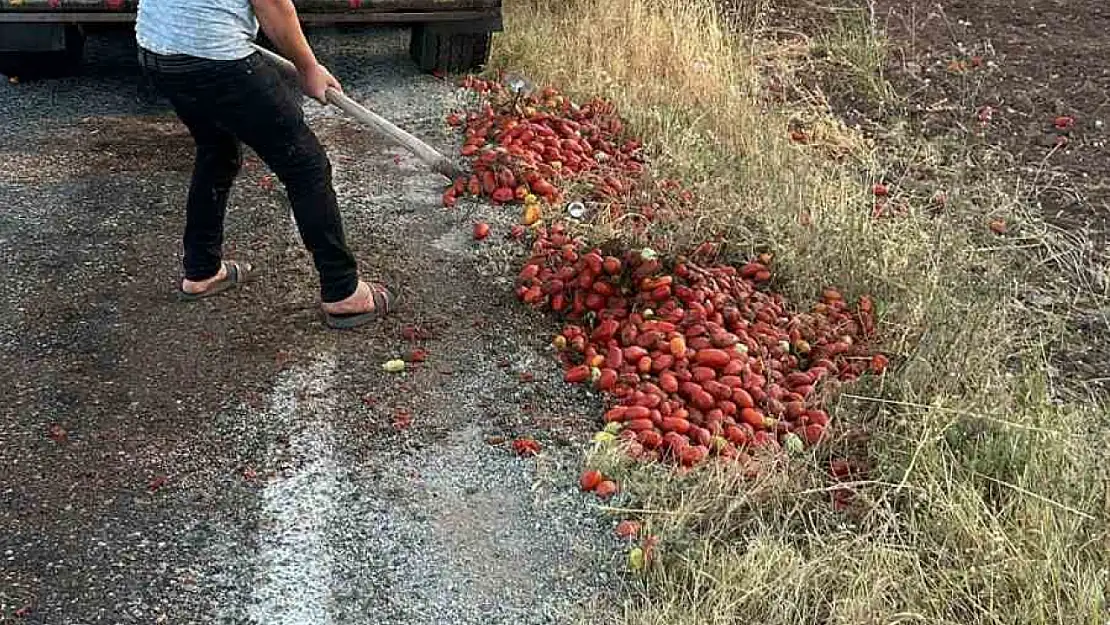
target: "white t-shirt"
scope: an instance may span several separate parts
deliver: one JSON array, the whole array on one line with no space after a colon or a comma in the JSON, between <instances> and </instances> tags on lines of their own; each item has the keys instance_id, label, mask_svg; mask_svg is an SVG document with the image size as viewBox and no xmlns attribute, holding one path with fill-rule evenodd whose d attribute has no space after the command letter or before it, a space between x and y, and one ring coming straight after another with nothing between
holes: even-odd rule
<instances>
[{"instance_id":1,"label":"white t-shirt","mask_svg":"<svg viewBox=\"0 0 1110 625\"><path fill-rule=\"evenodd\" d=\"M237 60L247 57L254 51L250 46L258 31L258 24L250 0L140 0L137 13L136 36L138 45L153 53L167 55L177 54L215 60Z\"/></svg>"}]
</instances>

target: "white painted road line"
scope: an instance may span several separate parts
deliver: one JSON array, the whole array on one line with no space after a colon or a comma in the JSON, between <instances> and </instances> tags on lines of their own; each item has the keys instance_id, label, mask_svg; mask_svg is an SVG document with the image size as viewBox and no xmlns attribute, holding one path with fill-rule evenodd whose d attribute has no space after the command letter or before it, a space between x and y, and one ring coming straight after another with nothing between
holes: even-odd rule
<instances>
[{"instance_id":1,"label":"white painted road line","mask_svg":"<svg viewBox=\"0 0 1110 625\"><path fill-rule=\"evenodd\" d=\"M295 367L283 373L274 390L268 409L257 418L270 420L290 437L286 460L293 465L289 474L279 476L262 491L263 508L259 526L257 574L248 611L251 622L261 625L332 625L332 583L335 557L327 535L328 524L336 518L339 484L339 473L330 418L336 407L329 388L336 367L336 355L330 352L306 367Z\"/></svg>"}]
</instances>

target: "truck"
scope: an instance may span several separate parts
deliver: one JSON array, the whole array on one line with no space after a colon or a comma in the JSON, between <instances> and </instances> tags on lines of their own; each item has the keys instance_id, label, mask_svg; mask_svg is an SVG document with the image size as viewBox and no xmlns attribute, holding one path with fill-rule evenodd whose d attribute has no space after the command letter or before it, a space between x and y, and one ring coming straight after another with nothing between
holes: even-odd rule
<instances>
[{"instance_id":1,"label":"truck","mask_svg":"<svg viewBox=\"0 0 1110 625\"><path fill-rule=\"evenodd\" d=\"M488 61L492 34L502 29L502 0L293 0L303 25L311 26L357 27L361 25L392 25L411 28L410 55L421 70L431 73L461 73L478 69ZM139 0L0 0L0 73L15 78L25 73L59 74L73 71L81 64L86 38L92 33L125 30L133 31Z\"/></svg>"}]
</instances>

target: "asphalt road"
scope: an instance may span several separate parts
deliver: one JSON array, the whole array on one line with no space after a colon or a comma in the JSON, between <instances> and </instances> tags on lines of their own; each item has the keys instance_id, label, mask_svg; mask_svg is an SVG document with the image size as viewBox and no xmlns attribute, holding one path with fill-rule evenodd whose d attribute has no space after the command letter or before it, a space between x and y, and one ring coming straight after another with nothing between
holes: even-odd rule
<instances>
[{"instance_id":1,"label":"asphalt road","mask_svg":"<svg viewBox=\"0 0 1110 625\"><path fill-rule=\"evenodd\" d=\"M439 206L442 181L410 156L335 112L306 101L306 108L332 158L349 237L368 277L387 279L401 290L401 312L379 326L345 334L325 329L316 316L316 282L279 184L271 189L265 167L252 156L233 191L227 225L227 256L249 260L261 269L256 283L211 301L182 305L173 296L179 273L183 197L191 167L192 141L164 104L142 102L128 40L116 37L90 40L83 76L0 86L0 464L0 622L60 625L134 623L341 624L528 623L602 622L619 585L621 553L607 521L575 487L583 448L596 423L597 399L567 388L546 346L554 326L519 306L512 296L510 258L522 250L502 238L515 215L480 205ZM446 151L455 145L441 119L460 97L448 83L418 73L406 57L406 32L386 29L369 34L312 33L319 55L356 99ZM380 364L419 345L429 358L401 374L385 373ZM538 459L518 458L500 441L534 435L545 447ZM470 239L471 223L488 219L495 233L480 245ZM415 342L403 338L405 326L418 326L427 336Z\"/></svg>"}]
</instances>

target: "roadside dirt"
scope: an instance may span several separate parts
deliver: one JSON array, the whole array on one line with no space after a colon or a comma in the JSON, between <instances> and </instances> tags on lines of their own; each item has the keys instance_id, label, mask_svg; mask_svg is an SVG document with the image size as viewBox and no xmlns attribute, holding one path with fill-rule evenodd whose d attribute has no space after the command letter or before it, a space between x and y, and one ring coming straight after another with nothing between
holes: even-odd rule
<instances>
[{"instance_id":1,"label":"roadside dirt","mask_svg":"<svg viewBox=\"0 0 1110 625\"><path fill-rule=\"evenodd\" d=\"M1040 203L1045 217L1063 228L1080 230L1088 235L1094 249L1105 259L1110 235L1110 182L1105 164L1110 160L1110 47L1105 34L1110 28L1110 7L1097 0L1030 0L1019 7L1002 0L922 2L903 0L849 3L839 11L825 4L804 0L785 0L776 4L768 15L768 25L785 33L817 34L827 30L850 11L866 16L889 38L886 76L906 101L906 109L885 112L908 116L930 138L948 134L974 135L1005 152L1013 169L1007 174L1036 176L1029 182L1034 199ZM885 116L873 103L837 89L828 91L836 112L854 121ZM979 113L990 106L989 122L983 124ZM1055 127L1060 117L1070 117L1068 127Z\"/></svg>"},{"instance_id":2,"label":"roadside dirt","mask_svg":"<svg viewBox=\"0 0 1110 625\"><path fill-rule=\"evenodd\" d=\"M985 138L1010 154L1017 171L1037 177L1031 184L1034 199L1040 204L1045 217L1064 229L1087 232L1094 248L1104 259L1110 239L1110 63L1110 7L1097 0L1034 0L1017 7L1011 2L994 1L923 3L894 0L879 3L878 15L895 44L892 61L895 79L915 88L911 95L925 106L941 103L956 104L947 115L934 114L923 120L926 130L940 133L959 123L971 126L984 106L993 108Z\"/></svg>"},{"instance_id":3,"label":"roadside dirt","mask_svg":"<svg viewBox=\"0 0 1110 625\"><path fill-rule=\"evenodd\" d=\"M1074 333L1063 345L1048 346L1053 363L1070 394L1110 397L1110 223L1110 39L1110 7L1097 0L1032 0L1019 6L1001 0L918 2L911 0L879 0L873 3L848 3L883 31L890 47L884 71L902 100L902 105L882 107L853 90L824 85L834 112L851 124L890 123L894 119L907 120L917 136L955 147L952 152L961 158L972 155L981 167L966 172L967 182L975 185L976 176L1003 177L1020 198L1045 218L1050 231L1035 234L1059 242L1061 248L1045 266L1042 286L1024 290L1022 303L1052 315L1063 315ZM831 29L846 13L809 0L784 0L769 13L768 25L789 37L798 32L813 34Z\"/></svg>"},{"instance_id":4,"label":"roadside dirt","mask_svg":"<svg viewBox=\"0 0 1110 625\"><path fill-rule=\"evenodd\" d=\"M1074 249L1068 289L1055 288L1055 301L1028 296L1026 304L1065 317L1074 332L1070 340L1052 348L1051 358L1065 385L1100 398L1110 397L1110 283L1110 70L1110 7L1096 0L1034 0L1018 6L997 0L920 3L896 0L878 2L876 14L894 45L890 66L892 80L919 105L913 112L925 136L979 132L979 139L1000 158L1004 171L1055 231L1049 234Z\"/></svg>"},{"instance_id":5,"label":"roadside dirt","mask_svg":"<svg viewBox=\"0 0 1110 625\"><path fill-rule=\"evenodd\" d=\"M1000 0L919 3L905 0L880 0L876 13L894 44L890 67L892 79L920 106L914 112L926 136L967 133L967 128L979 128L981 140L1003 159L1004 174L1016 180L1027 200L1056 231L1049 234L1074 248L1068 289L1055 288L1055 298L1027 297L1027 305L1065 316L1074 335L1050 355L1065 385L1104 399L1110 397L1110 208L1110 28L1110 6L1098 0L1032 0L1019 6Z\"/></svg>"}]
</instances>

